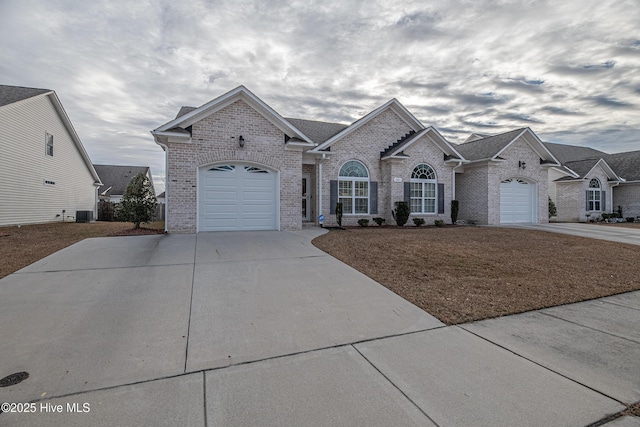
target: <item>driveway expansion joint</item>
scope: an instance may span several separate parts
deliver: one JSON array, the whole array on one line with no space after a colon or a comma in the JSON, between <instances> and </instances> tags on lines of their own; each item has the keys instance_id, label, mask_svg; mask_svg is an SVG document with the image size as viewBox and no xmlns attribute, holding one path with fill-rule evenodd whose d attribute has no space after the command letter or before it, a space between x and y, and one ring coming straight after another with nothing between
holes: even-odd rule
<instances>
[{"instance_id":1,"label":"driveway expansion joint","mask_svg":"<svg viewBox=\"0 0 640 427\"><path fill-rule=\"evenodd\" d=\"M622 336L590 326L585 325L574 321L563 318L553 314L547 313L542 310L540 314L573 324L582 327L611 336L628 341L638 344L640 344L640 342L630 338Z\"/></svg>"}]
</instances>

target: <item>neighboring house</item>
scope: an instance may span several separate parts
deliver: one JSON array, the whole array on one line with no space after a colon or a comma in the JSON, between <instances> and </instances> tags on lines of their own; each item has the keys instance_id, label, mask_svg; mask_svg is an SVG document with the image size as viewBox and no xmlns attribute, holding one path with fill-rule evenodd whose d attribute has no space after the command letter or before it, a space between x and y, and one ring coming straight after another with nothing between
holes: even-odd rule
<instances>
[{"instance_id":1,"label":"neighboring house","mask_svg":"<svg viewBox=\"0 0 640 427\"><path fill-rule=\"evenodd\" d=\"M144 173L150 181L153 189L153 183L150 168L146 166L107 165L93 165L99 176L102 184L98 191L99 199L113 203L119 203L123 196L132 178L140 173Z\"/></svg>"},{"instance_id":2,"label":"neighboring house","mask_svg":"<svg viewBox=\"0 0 640 427\"><path fill-rule=\"evenodd\" d=\"M343 205L342 225L356 225L360 218L382 217L391 225L394 202L405 201L409 203L412 218L422 217L431 225L435 219L450 221L451 200L458 199L461 207L457 218L487 224L548 222L548 194L558 186L550 183L550 171L566 170L559 158L528 127L492 136L474 134L461 145L450 144L433 126L425 126L394 98L350 125L283 117L247 89L241 86L199 107L182 107L175 118L151 132L155 140L165 151L167 168L166 185L166 227L169 232L186 232L236 230L299 230L304 222L336 225L335 207L338 201Z\"/></svg>"},{"instance_id":3,"label":"neighboring house","mask_svg":"<svg viewBox=\"0 0 640 427\"><path fill-rule=\"evenodd\" d=\"M543 223L548 221L548 179L549 169L554 166L560 166L559 162L530 128L524 128L488 137L473 135L464 143L455 147L468 162L457 171L456 182L458 198L460 205L459 218L476 221L481 224L520 223Z\"/></svg>"},{"instance_id":4,"label":"neighboring house","mask_svg":"<svg viewBox=\"0 0 640 427\"><path fill-rule=\"evenodd\" d=\"M163 192L156 196L157 202L159 204L164 204L165 202L165 192Z\"/></svg>"},{"instance_id":5,"label":"neighboring house","mask_svg":"<svg viewBox=\"0 0 640 427\"><path fill-rule=\"evenodd\" d=\"M614 154L609 154L589 148L547 143L547 147L560 158L563 166L553 168L549 175L549 196L557 205L557 221L583 221L600 218L601 214L614 212L620 207L625 217L640 217L640 151Z\"/></svg>"},{"instance_id":6,"label":"neighboring house","mask_svg":"<svg viewBox=\"0 0 640 427\"><path fill-rule=\"evenodd\" d=\"M75 219L76 211L90 211L94 219L97 196L96 190L101 182L83 146L56 93L52 90L0 85L0 178L0 225L40 223Z\"/></svg>"}]
</instances>

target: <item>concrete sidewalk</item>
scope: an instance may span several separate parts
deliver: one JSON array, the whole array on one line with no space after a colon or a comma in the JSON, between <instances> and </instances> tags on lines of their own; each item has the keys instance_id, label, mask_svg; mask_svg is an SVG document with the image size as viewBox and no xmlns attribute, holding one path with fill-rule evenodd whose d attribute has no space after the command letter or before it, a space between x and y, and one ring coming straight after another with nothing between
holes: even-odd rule
<instances>
[{"instance_id":1,"label":"concrete sidewalk","mask_svg":"<svg viewBox=\"0 0 640 427\"><path fill-rule=\"evenodd\" d=\"M308 229L298 232L203 233L195 235L117 237L85 240L0 280L0 377L25 370L31 377L19 384L0 389L0 402L34 402L33 413L0 413L0 426L156 425L185 426L301 425L587 425L606 420L640 398L640 292L497 319L449 327L353 269L313 247L310 241L324 230ZM637 418L617 419L612 425L640 425Z\"/></svg>"},{"instance_id":2,"label":"concrete sidewalk","mask_svg":"<svg viewBox=\"0 0 640 427\"><path fill-rule=\"evenodd\" d=\"M640 228L636 228L626 227L622 225L614 224L575 223L574 223L548 223L544 224L518 224L500 225L500 227L521 228L565 234L596 239L612 241L629 244L640 245Z\"/></svg>"}]
</instances>

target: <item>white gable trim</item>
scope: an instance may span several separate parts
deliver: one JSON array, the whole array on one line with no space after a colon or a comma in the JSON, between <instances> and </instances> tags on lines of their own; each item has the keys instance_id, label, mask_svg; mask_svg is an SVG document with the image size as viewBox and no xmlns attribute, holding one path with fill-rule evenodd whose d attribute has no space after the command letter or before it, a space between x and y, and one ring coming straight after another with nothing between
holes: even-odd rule
<instances>
[{"instance_id":1,"label":"white gable trim","mask_svg":"<svg viewBox=\"0 0 640 427\"><path fill-rule=\"evenodd\" d=\"M533 143L526 138L524 140L532 149L539 157L545 160L553 161L556 164L549 164L546 166L560 166L560 163L551 152L547 149L543 143L538 137L531 129L527 127L520 133L510 142L491 158L494 160L498 157L508 148L516 141L521 137L525 136L525 134L533 138Z\"/></svg>"},{"instance_id":2,"label":"white gable trim","mask_svg":"<svg viewBox=\"0 0 640 427\"><path fill-rule=\"evenodd\" d=\"M384 104L358 120L348 127L331 138L310 151L315 152L326 149L338 141L342 139L354 131L368 123L387 109L391 109L395 113L410 127L417 132L425 129L424 125L420 122L400 103L394 98Z\"/></svg>"},{"instance_id":3,"label":"white gable trim","mask_svg":"<svg viewBox=\"0 0 640 427\"><path fill-rule=\"evenodd\" d=\"M400 146L393 151L383 157L382 159L395 158L404 158L409 156L398 156L401 152L408 148L421 138L425 137L437 147L445 154L450 155L454 155L460 159L451 159L457 161L468 162L433 126L429 126L421 131L405 144Z\"/></svg>"},{"instance_id":4,"label":"white gable trim","mask_svg":"<svg viewBox=\"0 0 640 427\"><path fill-rule=\"evenodd\" d=\"M622 179L616 175L612 168L610 167L604 159L600 158L592 168L584 175L583 179L585 179L586 180L589 175L599 166L608 177L608 178L613 179L619 182L623 180Z\"/></svg>"},{"instance_id":5,"label":"white gable trim","mask_svg":"<svg viewBox=\"0 0 640 427\"><path fill-rule=\"evenodd\" d=\"M31 99L39 97L48 97L52 103L59 117L63 123L81 157L94 180L94 186L98 187L102 185L102 183L81 141L74 128L55 91L51 91L26 99ZM17 103L12 103L10 105L14 105Z\"/></svg>"},{"instance_id":6,"label":"white gable trim","mask_svg":"<svg viewBox=\"0 0 640 427\"><path fill-rule=\"evenodd\" d=\"M292 137L296 137L310 144L315 145L313 141L255 95L244 86L240 86L215 99L163 125L151 132L155 136L164 136L163 133L175 128L186 128L208 116L226 107L239 100L243 100L266 119L279 129L284 133Z\"/></svg>"}]
</instances>

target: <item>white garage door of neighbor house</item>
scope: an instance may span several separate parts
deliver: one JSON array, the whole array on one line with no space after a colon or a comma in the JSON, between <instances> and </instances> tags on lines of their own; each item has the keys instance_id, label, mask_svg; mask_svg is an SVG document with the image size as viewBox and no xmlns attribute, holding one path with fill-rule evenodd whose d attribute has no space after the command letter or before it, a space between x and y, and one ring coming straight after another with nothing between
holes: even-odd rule
<instances>
[{"instance_id":1,"label":"white garage door of neighbor house","mask_svg":"<svg viewBox=\"0 0 640 427\"><path fill-rule=\"evenodd\" d=\"M533 190L535 185L519 179L513 179L502 181L500 185L500 223L528 223L535 222L533 219Z\"/></svg>"},{"instance_id":2,"label":"white garage door of neighbor house","mask_svg":"<svg viewBox=\"0 0 640 427\"><path fill-rule=\"evenodd\" d=\"M270 230L277 229L277 172L257 166L239 163L224 164L204 167L199 170L198 192L199 200L199 231L263 230Z\"/></svg>"}]
</instances>

